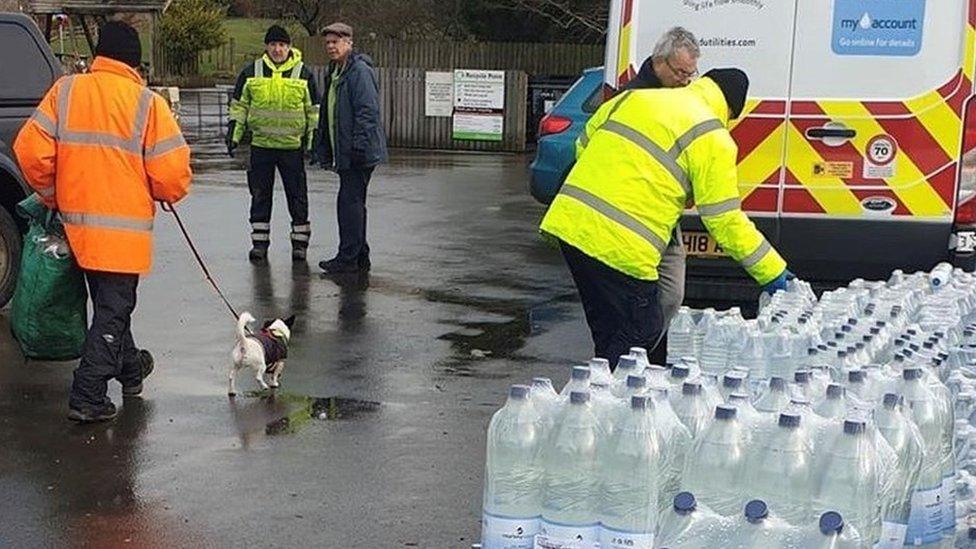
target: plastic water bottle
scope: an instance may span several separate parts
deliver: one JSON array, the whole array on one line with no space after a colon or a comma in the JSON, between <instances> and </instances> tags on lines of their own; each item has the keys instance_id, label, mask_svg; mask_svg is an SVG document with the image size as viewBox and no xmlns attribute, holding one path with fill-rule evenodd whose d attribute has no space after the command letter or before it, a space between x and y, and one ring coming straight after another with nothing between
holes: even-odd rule
<instances>
[{"instance_id":1,"label":"plastic water bottle","mask_svg":"<svg viewBox=\"0 0 976 549\"><path fill-rule=\"evenodd\" d=\"M711 549L721 546L727 540L732 521L721 516L697 501L691 492L682 492L674 496L670 509L662 516L660 534L654 545L655 549Z\"/></svg>"},{"instance_id":2,"label":"plastic water bottle","mask_svg":"<svg viewBox=\"0 0 976 549\"><path fill-rule=\"evenodd\" d=\"M683 467L688 453L692 444L692 437L689 431L675 413L672 407L667 390L653 388L648 391L653 406L653 412L654 422L660 434L662 442L662 463L659 477L659 509L664 510L669 508L672 499L679 491Z\"/></svg>"},{"instance_id":3,"label":"plastic water bottle","mask_svg":"<svg viewBox=\"0 0 976 549\"><path fill-rule=\"evenodd\" d=\"M591 381L611 385L613 381L613 375L611 371L609 360L602 358L593 358L589 361L588 365L591 372Z\"/></svg>"},{"instance_id":4,"label":"plastic water bottle","mask_svg":"<svg viewBox=\"0 0 976 549\"><path fill-rule=\"evenodd\" d=\"M624 401L625 406L629 406L631 397L642 394L646 391L647 385L647 379L642 375L629 375L626 379L625 383L621 388L621 392L616 396Z\"/></svg>"},{"instance_id":5,"label":"plastic water bottle","mask_svg":"<svg viewBox=\"0 0 976 549\"><path fill-rule=\"evenodd\" d=\"M744 345L735 356L734 366L747 372L750 379L760 380L769 377L767 370L767 364L765 354L765 347L762 333L756 331L746 334Z\"/></svg>"},{"instance_id":6,"label":"plastic water bottle","mask_svg":"<svg viewBox=\"0 0 976 549\"><path fill-rule=\"evenodd\" d=\"M554 424L562 403L561 397L554 389L551 379L543 377L537 377L532 380L529 398L539 414L546 428L547 436Z\"/></svg>"},{"instance_id":7,"label":"plastic water bottle","mask_svg":"<svg viewBox=\"0 0 976 549\"><path fill-rule=\"evenodd\" d=\"M903 371L903 380L900 391L920 432L925 450L918 481L912 497L906 544L918 546L939 546L942 540L942 527L945 509L941 502L943 497L942 486L943 481L942 458L939 450L942 446L942 420L939 405L923 378L923 370L913 367L906 367Z\"/></svg>"},{"instance_id":8,"label":"plastic water bottle","mask_svg":"<svg viewBox=\"0 0 976 549\"><path fill-rule=\"evenodd\" d=\"M781 517L771 515L768 504L759 498L748 502L741 517L735 524L735 531L728 546L732 549L749 549L771 547L783 547L788 543L792 530L790 524Z\"/></svg>"},{"instance_id":9,"label":"plastic water bottle","mask_svg":"<svg viewBox=\"0 0 976 549\"><path fill-rule=\"evenodd\" d=\"M669 388L668 377L670 373L669 370L662 366L656 365L652 365L645 370L645 377L648 379L648 387Z\"/></svg>"},{"instance_id":10,"label":"plastic water bottle","mask_svg":"<svg viewBox=\"0 0 976 549\"><path fill-rule=\"evenodd\" d=\"M651 366L648 355L648 351L642 347L631 347L629 352L632 356L636 357L638 364L638 368L642 373Z\"/></svg>"},{"instance_id":11,"label":"plastic water bottle","mask_svg":"<svg viewBox=\"0 0 976 549\"><path fill-rule=\"evenodd\" d=\"M746 383L746 377L743 373L736 371L730 371L721 378L721 385L719 389L722 396L727 402L730 394L743 392L747 390Z\"/></svg>"},{"instance_id":12,"label":"plastic water bottle","mask_svg":"<svg viewBox=\"0 0 976 549\"><path fill-rule=\"evenodd\" d=\"M833 383L828 385L825 394L825 398L813 409L817 414L827 419L834 420L845 418L847 412L846 389L843 385Z\"/></svg>"},{"instance_id":13,"label":"plastic water bottle","mask_svg":"<svg viewBox=\"0 0 976 549\"><path fill-rule=\"evenodd\" d=\"M882 406L875 411L875 421L878 428L897 456L896 468L893 476L892 497L891 505L884 511L881 541L881 547L891 547L900 546L906 536L911 508L912 495L920 474L925 451L921 435L916 424L904 413L901 396L888 392L883 399Z\"/></svg>"},{"instance_id":14,"label":"plastic water bottle","mask_svg":"<svg viewBox=\"0 0 976 549\"><path fill-rule=\"evenodd\" d=\"M770 377L781 377L784 379L792 379L793 375L796 370L796 365L793 359L792 352L792 345L789 334L785 332L781 332L766 340L767 346L765 350L766 373Z\"/></svg>"},{"instance_id":15,"label":"plastic water bottle","mask_svg":"<svg viewBox=\"0 0 976 549\"><path fill-rule=\"evenodd\" d=\"M788 521L799 524L808 518L810 510L810 501L813 497L812 460L812 445L807 432L801 428L801 415L783 413L779 415L777 425L764 442L759 444L754 455L750 456L745 478L752 493L776 506L780 515Z\"/></svg>"},{"instance_id":16,"label":"plastic water bottle","mask_svg":"<svg viewBox=\"0 0 976 549\"><path fill-rule=\"evenodd\" d=\"M529 398L530 387L515 384L510 390L507 402L492 418L488 427L483 506L482 546L486 549L531 549L539 527L540 503L539 499L541 474L538 454L542 445L544 428L539 415Z\"/></svg>"},{"instance_id":17,"label":"plastic water bottle","mask_svg":"<svg viewBox=\"0 0 976 549\"><path fill-rule=\"evenodd\" d=\"M709 330L714 326L718 319L715 310L711 308L707 308L701 312L701 315L696 325L694 336L694 346L696 353L696 357L701 361L701 354L703 349L705 337Z\"/></svg>"},{"instance_id":18,"label":"plastic water bottle","mask_svg":"<svg viewBox=\"0 0 976 549\"><path fill-rule=\"evenodd\" d=\"M649 397L633 396L629 401L629 412L616 430L600 460L600 494L599 515L601 524L600 547L609 549L652 548L657 523L658 487L658 469L661 463L660 440L651 414L648 407Z\"/></svg>"},{"instance_id":19,"label":"plastic water bottle","mask_svg":"<svg viewBox=\"0 0 976 549\"><path fill-rule=\"evenodd\" d=\"M953 269L951 265L947 263L941 263L935 267L928 276L929 283L933 290L940 290L948 286L951 281Z\"/></svg>"},{"instance_id":20,"label":"plastic water bottle","mask_svg":"<svg viewBox=\"0 0 976 549\"><path fill-rule=\"evenodd\" d=\"M674 365L682 356L695 356L695 335L696 325L692 315L691 309L685 306L681 307L672 320L668 330L667 359L668 363Z\"/></svg>"},{"instance_id":21,"label":"plastic water bottle","mask_svg":"<svg viewBox=\"0 0 976 549\"><path fill-rule=\"evenodd\" d=\"M613 373L613 379L614 385L623 385L626 381L627 376L632 375L641 375L642 373L638 366L637 357L630 354L626 355L622 355L617 362L617 366Z\"/></svg>"},{"instance_id":22,"label":"plastic water bottle","mask_svg":"<svg viewBox=\"0 0 976 549\"><path fill-rule=\"evenodd\" d=\"M680 396L683 384L687 381L691 381L691 373L688 367L680 365L674 365L670 370L668 380L670 392L673 401Z\"/></svg>"},{"instance_id":23,"label":"plastic water bottle","mask_svg":"<svg viewBox=\"0 0 976 549\"><path fill-rule=\"evenodd\" d=\"M570 378L559 394L565 399L568 399L571 392L588 392L591 380L591 371L589 367L585 366L577 366L572 369Z\"/></svg>"},{"instance_id":24,"label":"plastic water bottle","mask_svg":"<svg viewBox=\"0 0 976 549\"><path fill-rule=\"evenodd\" d=\"M607 437L612 435L619 415L621 402L611 391L610 386L600 383L591 383L589 389L591 406L594 414L601 426Z\"/></svg>"},{"instance_id":25,"label":"plastic water bottle","mask_svg":"<svg viewBox=\"0 0 976 549\"><path fill-rule=\"evenodd\" d=\"M816 398L815 388L813 384L813 373L809 370L799 370L794 373L794 382L793 386L794 392L794 396L798 396L811 402Z\"/></svg>"},{"instance_id":26,"label":"plastic water bottle","mask_svg":"<svg viewBox=\"0 0 976 549\"><path fill-rule=\"evenodd\" d=\"M788 547L800 549L860 549L865 546L857 530L847 523L842 515L834 511L829 511L822 514L817 522L813 527L803 528L798 531L799 537L789 543Z\"/></svg>"},{"instance_id":27,"label":"plastic water bottle","mask_svg":"<svg viewBox=\"0 0 976 549\"><path fill-rule=\"evenodd\" d=\"M558 541L577 541L589 547L599 541L599 523L596 517L597 483L597 454L600 441L604 439L604 433L591 409L589 393L573 391L570 395L569 404L542 454L542 460L544 472L541 502L542 516L539 535L543 538Z\"/></svg>"},{"instance_id":28,"label":"plastic water bottle","mask_svg":"<svg viewBox=\"0 0 976 549\"><path fill-rule=\"evenodd\" d=\"M748 436L737 418L737 408L727 405L721 405L715 408L714 421L708 425L694 443L688 456L683 475L683 488L693 493L701 494L701 500L713 510L722 515L729 516L736 515L741 507L742 494L745 487L742 482L742 475L745 462Z\"/></svg>"},{"instance_id":29,"label":"plastic water bottle","mask_svg":"<svg viewBox=\"0 0 976 549\"><path fill-rule=\"evenodd\" d=\"M769 379L768 385L766 389L754 403L756 409L762 412L767 413L778 414L788 405L790 400L785 379L778 377L774 377Z\"/></svg>"},{"instance_id":30,"label":"plastic water bottle","mask_svg":"<svg viewBox=\"0 0 976 549\"><path fill-rule=\"evenodd\" d=\"M849 420L844 422L842 434L836 436L826 450L818 468L819 474L816 484L815 504L817 508L837 510L861 533L865 540L872 544L880 538L881 530L879 490L878 455L873 442L867 434L866 422Z\"/></svg>"},{"instance_id":31,"label":"plastic water bottle","mask_svg":"<svg viewBox=\"0 0 976 549\"><path fill-rule=\"evenodd\" d=\"M711 416L711 406L704 394L701 383L696 381L691 381L684 383L680 397L673 402L674 412L682 422L694 438L698 436L709 423Z\"/></svg>"}]
</instances>

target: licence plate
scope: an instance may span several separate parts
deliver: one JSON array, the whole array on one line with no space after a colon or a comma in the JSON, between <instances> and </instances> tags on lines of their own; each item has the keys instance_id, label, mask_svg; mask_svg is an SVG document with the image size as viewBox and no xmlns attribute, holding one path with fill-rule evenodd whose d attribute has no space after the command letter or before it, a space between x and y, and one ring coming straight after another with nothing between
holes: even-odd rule
<instances>
[{"instance_id":1,"label":"licence plate","mask_svg":"<svg viewBox=\"0 0 976 549\"><path fill-rule=\"evenodd\" d=\"M726 257L727 255L713 238L707 232L684 232L682 235L683 244L689 256L698 257Z\"/></svg>"}]
</instances>

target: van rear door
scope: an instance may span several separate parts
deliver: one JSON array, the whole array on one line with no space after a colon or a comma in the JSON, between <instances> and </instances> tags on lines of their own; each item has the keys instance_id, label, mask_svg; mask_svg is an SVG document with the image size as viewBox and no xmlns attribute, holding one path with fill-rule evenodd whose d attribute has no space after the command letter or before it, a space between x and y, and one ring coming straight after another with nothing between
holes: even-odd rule
<instances>
[{"instance_id":1,"label":"van rear door","mask_svg":"<svg viewBox=\"0 0 976 549\"><path fill-rule=\"evenodd\" d=\"M957 165L962 135L962 109L971 93L973 34L967 23L971 0L837 0L798 2L781 224L780 250L800 277L822 280L842 280L857 277L885 277L893 268L924 269L946 258L956 199Z\"/></svg>"},{"instance_id":2,"label":"van rear door","mask_svg":"<svg viewBox=\"0 0 976 549\"><path fill-rule=\"evenodd\" d=\"M610 13L611 21L608 37L605 82L608 87L618 89L633 77L645 59L650 56L658 39L671 27L682 26L696 35L701 47L700 69L702 73L714 67L738 67L746 71L750 79L750 98L743 116L733 122L732 133L739 147L739 182L744 208L769 240L775 244L778 239L778 215L786 133L786 121L796 1L725 0L613 0ZM743 273L740 267L724 257L707 234L695 211L689 210L682 222L686 247L690 253L689 274L741 278Z\"/></svg>"}]
</instances>

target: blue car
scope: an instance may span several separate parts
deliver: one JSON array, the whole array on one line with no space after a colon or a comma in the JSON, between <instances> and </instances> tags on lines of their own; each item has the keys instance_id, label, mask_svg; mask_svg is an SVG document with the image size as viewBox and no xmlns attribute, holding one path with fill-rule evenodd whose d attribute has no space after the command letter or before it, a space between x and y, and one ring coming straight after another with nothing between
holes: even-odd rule
<instances>
[{"instance_id":1,"label":"blue car","mask_svg":"<svg viewBox=\"0 0 976 549\"><path fill-rule=\"evenodd\" d=\"M601 66L585 70L581 78L566 92L555 106L540 122L538 143L536 157L531 166L530 192L535 199L548 205L555 197L575 162L575 143L590 117L603 102L602 89L604 72Z\"/></svg>"}]
</instances>

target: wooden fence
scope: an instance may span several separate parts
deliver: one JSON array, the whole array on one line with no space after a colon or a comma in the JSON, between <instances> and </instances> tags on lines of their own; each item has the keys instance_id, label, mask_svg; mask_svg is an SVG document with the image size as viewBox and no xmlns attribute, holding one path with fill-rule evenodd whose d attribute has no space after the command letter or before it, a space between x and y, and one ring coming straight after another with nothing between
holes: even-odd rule
<instances>
[{"instance_id":1,"label":"wooden fence","mask_svg":"<svg viewBox=\"0 0 976 549\"><path fill-rule=\"evenodd\" d=\"M499 142L457 140L453 139L452 117L427 117L425 111L425 69L409 68L378 68L377 72L380 89L380 100L382 116L390 147L451 150L512 152L522 152L526 150L526 133L528 78L523 71L505 71L505 104L503 140ZM325 67L313 65L312 69L319 90L324 89Z\"/></svg>"},{"instance_id":2,"label":"wooden fence","mask_svg":"<svg viewBox=\"0 0 976 549\"><path fill-rule=\"evenodd\" d=\"M604 61L604 45L533 43L486 43L382 39L372 40L356 39L356 49L370 55L376 67L401 68L451 69L456 68L523 71L531 75L566 76L579 76L584 68L602 65ZM300 48L307 63L314 65L324 65L328 63L323 36L297 38L296 46Z\"/></svg>"}]
</instances>

